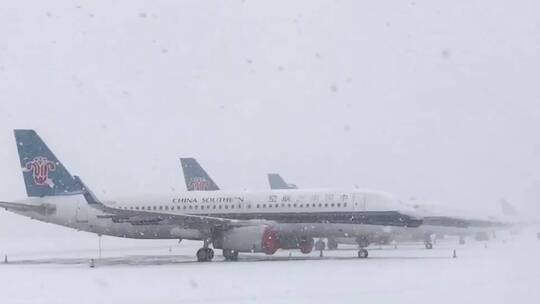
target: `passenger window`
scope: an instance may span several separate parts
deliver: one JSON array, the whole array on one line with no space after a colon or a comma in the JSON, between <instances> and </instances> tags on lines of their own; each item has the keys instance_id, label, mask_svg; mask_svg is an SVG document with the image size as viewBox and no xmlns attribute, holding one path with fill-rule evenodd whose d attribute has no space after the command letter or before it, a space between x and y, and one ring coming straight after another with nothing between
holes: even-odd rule
<instances>
[{"instance_id":1,"label":"passenger window","mask_svg":"<svg viewBox=\"0 0 540 304\"><path fill-rule=\"evenodd\" d=\"M263 203L262 208L266 208L266 204L264 204Z\"/></svg>"},{"instance_id":2,"label":"passenger window","mask_svg":"<svg viewBox=\"0 0 540 304\"><path fill-rule=\"evenodd\" d=\"M328 207L328 203L324 203L326 204L323 206Z\"/></svg>"},{"instance_id":3,"label":"passenger window","mask_svg":"<svg viewBox=\"0 0 540 304\"><path fill-rule=\"evenodd\" d=\"M257 203L256 208L260 208L260 204L258 204Z\"/></svg>"},{"instance_id":4,"label":"passenger window","mask_svg":"<svg viewBox=\"0 0 540 304\"><path fill-rule=\"evenodd\" d=\"M291 204L288 204L287 207L290 208L291 206Z\"/></svg>"},{"instance_id":5,"label":"passenger window","mask_svg":"<svg viewBox=\"0 0 540 304\"><path fill-rule=\"evenodd\" d=\"M293 207L296 208L297 206L297 204L293 204Z\"/></svg>"},{"instance_id":6,"label":"passenger window","mask_svg":"<svg viewBox=\"0 0 540 304\"><path fill-rule=\"evenodd\" d=\"M279 206L279 204L275 204L275 208L278 208Z\"/></svg>"},{"instance_id":7,"label":"passenger window","mask_svg":"<svg viewBox=\"0 0 540 304\"><path fill-rule=\"evenodd\" d=\"M247 208L250 209L251 207L250 203L249 205L248 203Z\"/></svg>"},{"instance_id":8,"label":"passenger window","mask_svg":"<svg viewBox=\"0 0 540 304\"><path fill-rule=\"evenodd\" d=\"M337 203L337 207L341 207L341 204L339 203Z\"/></svg>"},{"instance_id":9,"label":"passenger window","mask_svg":"<svg viewBox=\"0 0 540 304\"><path fill-rule=\"evenodd\" d=\"M322 207L322 205L323 204L319 203L318 207Z\"/></svg>"},{"instance_id":10,"label":"passenger window","mask_svg":"<svg viewBox=\"0 0 540 304\"><path fill-rule=\"evenodd\" d=\"M347 203L344 203L343 206L346 207L347 207Z\"/></svg>"},{"instance_id":11,"label":"passenger window","mask_svg":"<svg viewBox=\"0 0 540 304\"><path fill-rule=\"evenodd\" d=\"M185 204L183 207L184 210L187 208Z\"/></svg>"},{"instance_id":12,"label":"passenger window","mask_svg":"<svg viewBox=\"0 0 540 304\"><path fill-rule=\"evenodd\" d=\"M159 206L159 210L162 210L163 208L163 206Z\"/></svg>"},{"instance_id":13,"label":"passenger window","mask_svg":"<svg viewBox=\"0 0 540 304\"><path fill-rule=\"evenodd\" d=\"M225 205L225 209L228 209L228 205Z\"/></svg>"},{"instance_id":14,"label":"passenger window","mask_svg":"<svg viewBox=\"0 0 540 304\"><path fill-rule=\"evenodd\" d=\"M333 203L332 202L331 207L334 207L336 205Z\"/></svg>"},{"instance_id":15,"label":"passenger window","mask_svg":"<svg viewBox=\"0 0 540 304\"><path fill-rule=\"evenodd\" d=\"M204 209L204 205L201 205L201 210Z\"/></svg>"},{"instance_id":16,"label":"passenger window","mask_svg":"<svg viewBox=\"0 0 540 304\"><path fill-rule=\"evenodd\" d=\"M222 209L222 205L218 205L220 206L217 208Z\"/></svg>"},{"instance_id":17,"label":"passenger window","mask_svg":"<svg viewBox=\"0 0 540 304\"><path fill-rule=\"evenodd\" d=\"M209 209L211 208L210 205L207 205L206 208Z\"/></svg>"},{"instance_id":18,"label":"passenger window","mask_svg":"<svg viewBox=\"0 0 540 304\"><path fill-rule=\"evenodd\" d=\"M198 205L195 205L194 208L197 209L198 209Z\"/></svg>"},{"instance_id":19,"label":"passenger window","mask_svg":"<svg viewBox=\"0 0 540 304\"><path fill-rule=\"evenodd\" d=\"M169 210L169 207L167 206L165 206L165 210Z\"/></svg>"},{"instance_id":20,"label":"passenger window","mask_svg":"<svg viewBox=\"0 0 540 304\"><path fill-rule=\"evenodd\" d=\"M216 205L213 205L213 209L216 209Z\"/></svg>"},{"instance_id":21,"label":"passenger window","mask_svg":"<svg viewBox=\"0 0 540 304\"><path fill-rule=\"evenodd\" d=\"M191 205L189 205L189 209L193 209L193 206Z\"/></svg>"},{"instance_id":22,"label":"passenger window","mask_svg":"<svg viewBox=\"0 0 540 304\"><path fill-rule=\"evenodd\" d=\"M241 209L241 204L238 204L238 209Z\"/></svg>"}]
</instances>

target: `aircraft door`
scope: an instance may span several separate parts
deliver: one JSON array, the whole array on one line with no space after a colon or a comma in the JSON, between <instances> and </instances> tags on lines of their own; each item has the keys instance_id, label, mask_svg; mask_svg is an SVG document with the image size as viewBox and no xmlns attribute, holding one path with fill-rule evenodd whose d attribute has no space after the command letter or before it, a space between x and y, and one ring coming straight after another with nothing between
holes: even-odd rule
<instances>
[{"instance_id":1,"label":"aircraft door","mask_svg":"<svg viewBox=\"0 0 540 304\"><path fill-rule=\"evenodd\" d=\"M78 223L88 223L88 204L85 202L78 202L77 208L76 211L76 219Z\"/></svg>"},{"instance_id":2,"label":"aircraft door","mask_svg":"<svg viewBox=\"0 0 540 304\"><path fill-rule=\"evenodd\" d=\"M365 211L367 207L367 199L365 194L364 193L356 192L353 195L353 202L354 210L359 211Z\"/></svg>"}]
</instances>

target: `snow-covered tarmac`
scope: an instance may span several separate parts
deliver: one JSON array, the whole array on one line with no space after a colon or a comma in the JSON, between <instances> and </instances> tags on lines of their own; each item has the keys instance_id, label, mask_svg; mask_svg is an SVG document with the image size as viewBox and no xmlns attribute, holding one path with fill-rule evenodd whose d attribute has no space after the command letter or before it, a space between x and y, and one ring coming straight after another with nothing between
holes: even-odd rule
<instances>
[{"instance_id":1,"label":"snow-covered tarmac","mask_svg":"<svg viewBox=\"0 0 540 304\"><path fill-rule=\"evenodd\" d=\"M244 254L238 262L224 262L218 253L213 263L195 263L194 251L201 245L197 242L153 241L128 240L104 237L102 241L102 258L97 260L95 269L89 267L89 259L97 257L97 236L79 232L67 232L60 237L13 238L0 235L0 254L8 254L8 264L0 264L0 303L244 303L511 303L540 303L540 243L532 232L515 237L500 237L487 243L470 242L465 245L457 245L455 239L447 239L438 243L434 250L426 250L419 244L400 245L397 250L391 247L372 247L368 260L359 260L353 247L327 252L322 260L315 252L307 256L283 251L273 256ZM454 247L459 257L451 258Z\"/></svg>"}]
</instances>

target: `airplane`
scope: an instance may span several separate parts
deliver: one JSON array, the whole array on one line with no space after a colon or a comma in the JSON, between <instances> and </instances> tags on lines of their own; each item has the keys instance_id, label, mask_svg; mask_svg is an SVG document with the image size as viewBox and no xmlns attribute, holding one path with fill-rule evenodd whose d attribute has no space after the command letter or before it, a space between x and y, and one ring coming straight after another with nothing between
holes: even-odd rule
<instances>
[{"instance_id":1,"label":"airplane","mask_svg":"<svg viewBox=\"0 0 540 304\"><path fill-rule=\"evenodd\" d=\"M383 229L393 229L397 230L420 226L423 220L416 216L413 210L384 192L365 190L319 190L315 191L295 190L249 192L201 191L170 193L113 199L104 201L98 199L79 177L72 176L34 130L13 130L28 198L12 202L0 201L0 208L41 221L102 235L141 239L185 239L202 241L204 246L195 253L199 262L211 261L214 257L214 249L221 249L225 260L237 260L240 252L262 252L270 256L280 249L297 249L306 254L312 251L314 244L313 238L328 237L360 237L377 233ZM368 251L364 248L359 248L358 258L368 258Z\"/></svg>"}]
</instances>

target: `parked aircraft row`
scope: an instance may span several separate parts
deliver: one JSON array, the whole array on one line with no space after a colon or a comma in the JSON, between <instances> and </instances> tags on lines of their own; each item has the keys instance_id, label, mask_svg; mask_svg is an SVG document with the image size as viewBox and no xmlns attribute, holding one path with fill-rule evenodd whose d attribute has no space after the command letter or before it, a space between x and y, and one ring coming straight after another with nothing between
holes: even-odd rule
<instances>
[{"instance_id":1,"label":"parked aircraft row","mask_svg":"<svg viewBox=\"0 0 540 304\"><path fill-rule=\"evenodd\" d=\"M279 180L276 176L270 177L270 182L281 186L279 190L257 191L222 191L194 159L182 159L188 192L166 193L101 200L77 177L69 172L34 130L14 130L27 195L26 199L10 202L0 202L0 207L31 218L101 235L142 239L185 239L202 241L203 245L196 253L198 261L211 261L214 256L214 249L221 249L226 260L237 260L239 252L263 252L270 255L281 249L297 249L306 254L313 250L315 239L326 239L336 242L340 240L352 240L359 244L358 258L368 258L368 252L366 248L370 243L394 236L418 235L427 242L428 235L439 234L467 235L481 232L486 233L506 227L506 223L491 220L469 219L443 215L430 215L415 207L404 203L383 192L367 190L303 190Z\"/></svg>"}]
</instances>

